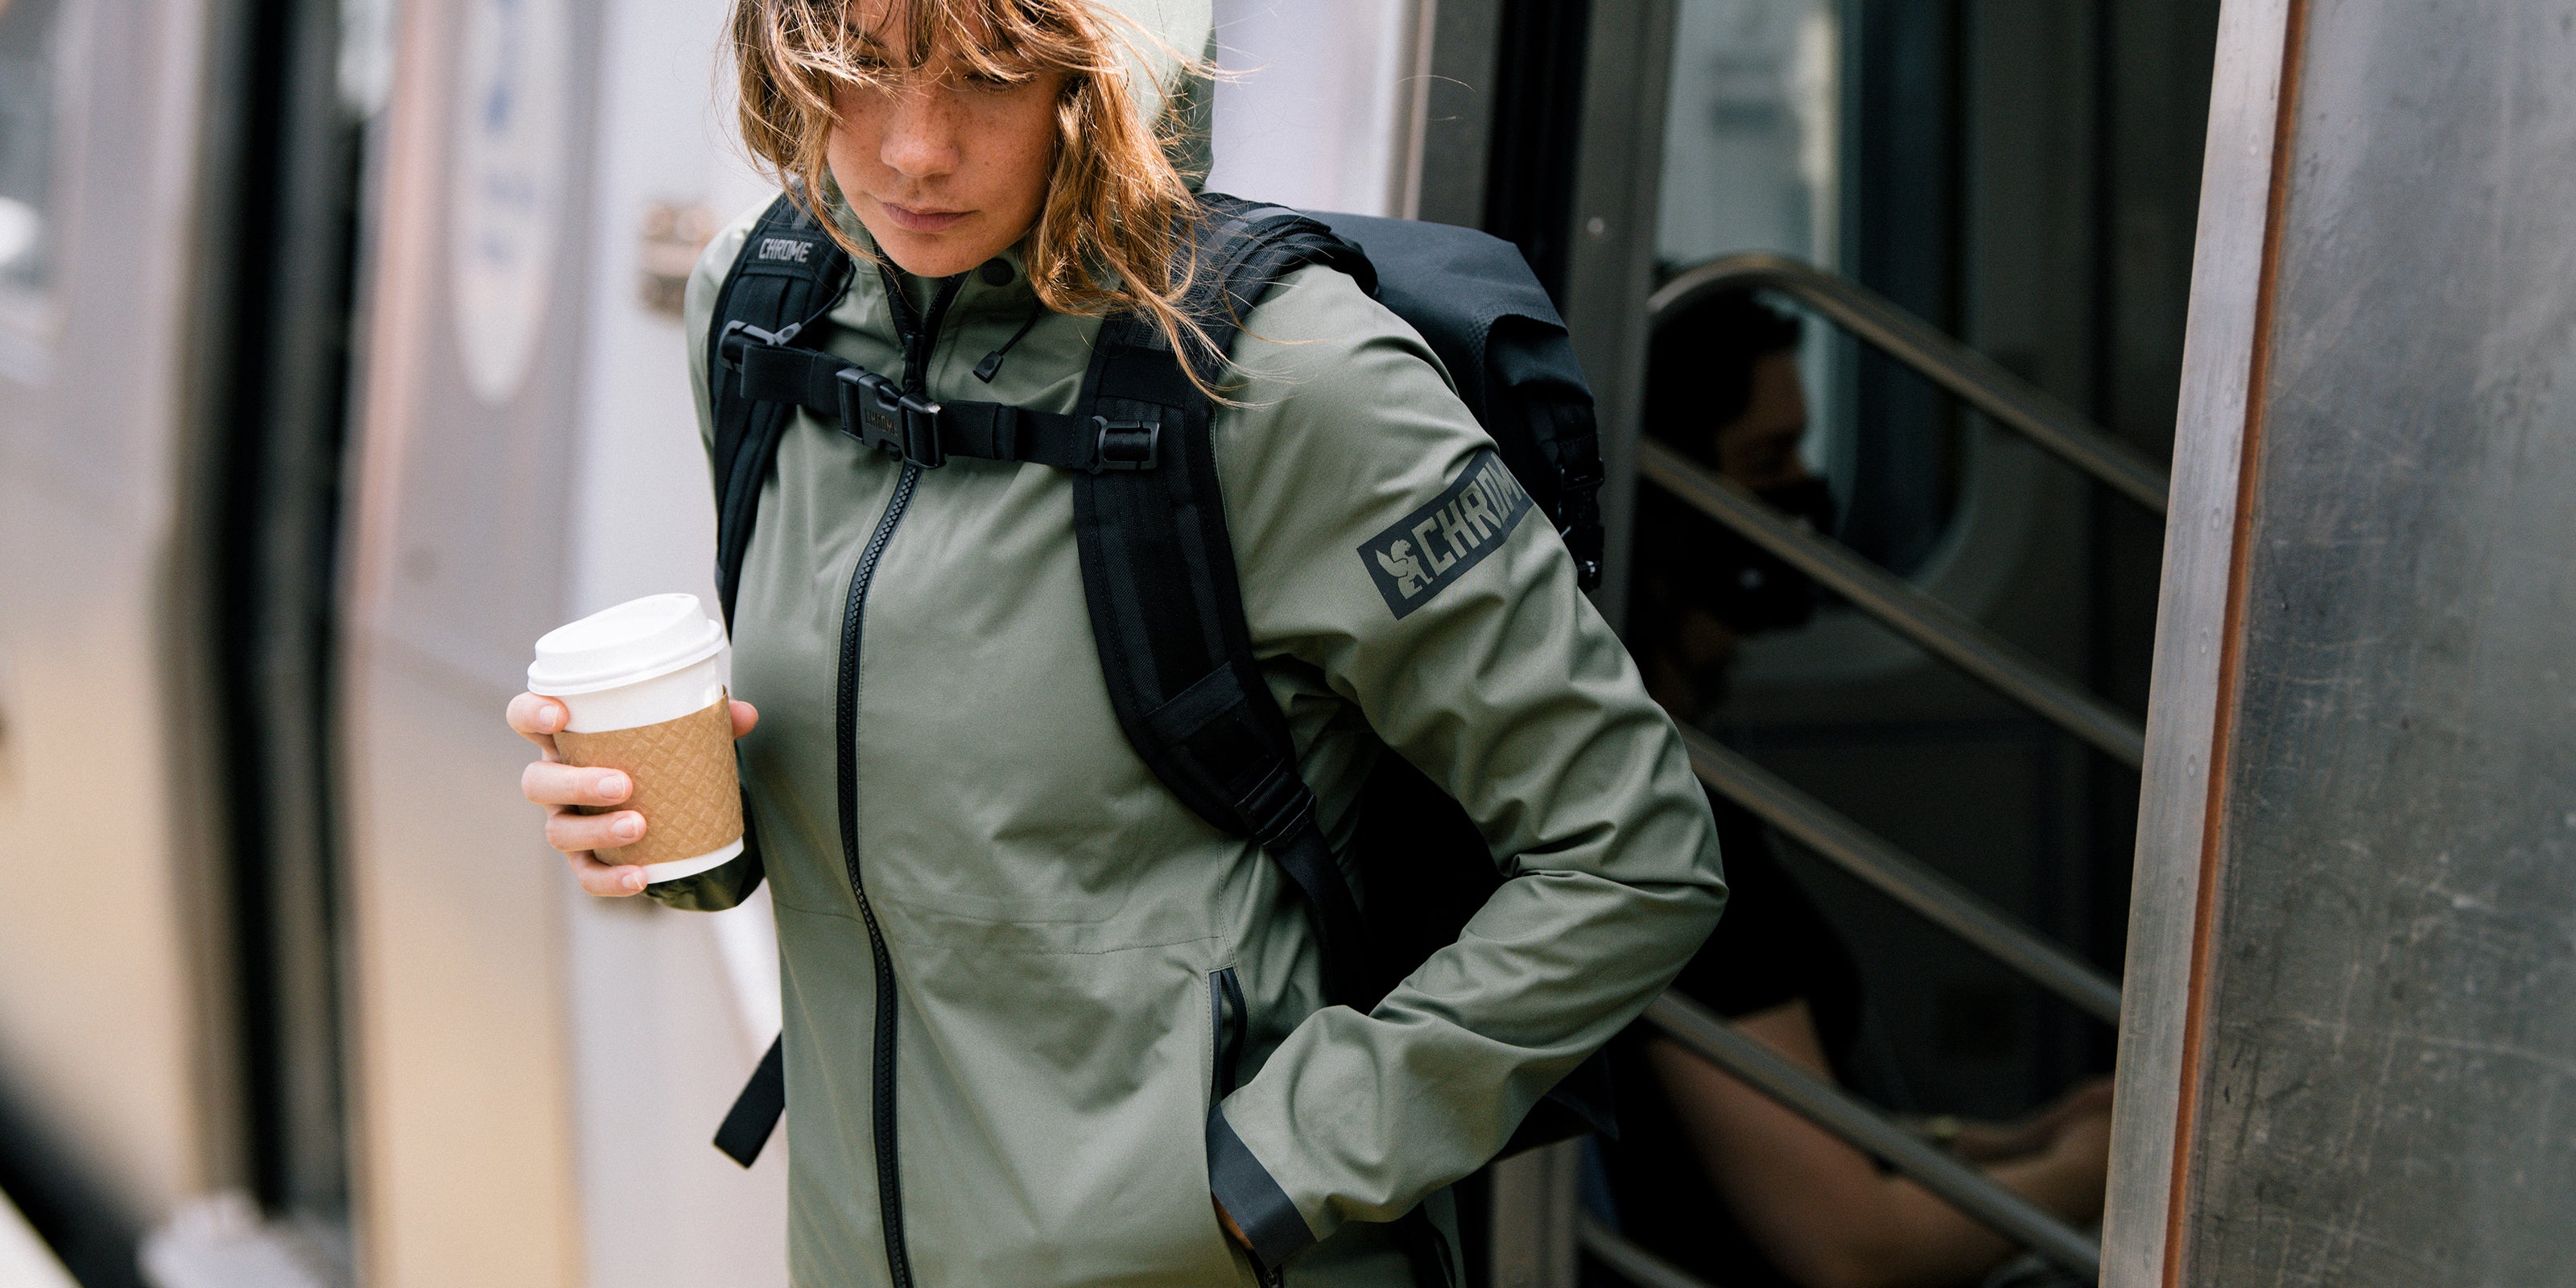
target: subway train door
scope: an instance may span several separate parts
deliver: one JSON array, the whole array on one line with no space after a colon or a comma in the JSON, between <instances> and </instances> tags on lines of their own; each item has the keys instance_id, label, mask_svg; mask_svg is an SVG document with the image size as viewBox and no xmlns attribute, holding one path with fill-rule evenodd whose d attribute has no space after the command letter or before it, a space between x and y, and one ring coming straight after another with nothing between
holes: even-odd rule
<instances>
[{"instance_id":1,"label":"subway train door","mask_svg":"<svg viewBox=\"0 0 2576 1288\"><path fill-rule=\"evenodd\" d=\"M1719 274L1762 287L1755 298L1804 326L1795 354L1809 409L1805 456L1836 502L1825 533L1870 566L1979 628L1987 657L1963 660L1839 586L1806 625L1748 636L1723 686L1690 714L1727 745L2114 974L2121 962L2165 493L2216 4L2003 5L1675 0L1647 309L1664 335L1687 334L1691 301L1716 301ZM1884 1093L1925 1111L2008 1117L2108 1063L2113 1032L1792 846L1785 857L1857 944ZM1888 352L1832 304L1865 293L1969 347L1958 367ZM1976 391L1989 385L2044 397L2100 454L2081 458L2019 429ZM2047 679L2061 697L2034 705L1990 664L2008 658ZM1748 272L1746 253L1783 256L1820 270L1814 279Z\"/></svg>"},{"instance_id":2,"label":"subway train door","mask_svg":"<svg viewBox=\"0 0 2576 1288\"><path fill-rule=\"evenodd\" d=\"M208 71L200 43L213 6L182 0L15 0L0 7L0 883L0 1109L0 1182L74 1270L101 1283L131 1282L133 1234L198 1192L241 1175L240 1141L229 1129L236 1049L221 982L228 979L221 895L207 748L195 742L207 659L188 645L205 608L202 552L191 541L198 360L188 316L199 287L199 223L209 203L196 121Z\"/></svg>"},{"instance_id":3,"label":"subway train door","mask_svg":"<svg viewBox=\"0 0 2576 1288\"><path fill-rule=\"evenodd\" d=\"M2217 4L2109 3L2076 7L1852 0L1595 0L1587 5L1441 4L1423 166L1422 217L1480 226L1517 242L1559 300L1600 400L1614 534L1604 609L1647 657L1628 569L1688 553L1636 548L1626 527L1651 496L1732 513L1725 489L1651 437L1713 395L1729 352L1666 354L1703 387L1659 396L1654 341L1695 307L1732 290L1802 323L1794 361L1808 412L1804 462L1833 492L1837 511L1790 560L1830 591L1805 625L1742 637L1725 676L1682 713L1705 779L1779 832L1781 861L1855 948L1866 1016L1845 1082L1886 1110L2010 1118L2110 1066L2165 493ZM1566 1284L1617 1221L1580 1149L1510 1160L1496 1171L1495 1283ZM1904 858L2026 935L1962 938L1955 905L1917 896L1863 852ZM2004 937L2052 958L2037 976L2005 963ZM2062 1266L2097 1256L2080 1231L2057 1232Z\"/></svg>"},{"instance_id":4,"label":"subway train door","mask_svg":"<svg viewBox=\"0 0 2576 1288\"><path fill-rule=\"evenodd\" d=\"M210 1240L251 1239L306 1268L293 1283L346 1281L352 1253L329 691L333 553L358 152L369 96L335 5L276 0L126 5L40 0L0 6L0 546L0 859L11 889L0 965L0 1180L88 1284L195 1284Z\"/></svg>"},{"instance_id":5,"label":"subway train door","mask_svg":"<svg viewBox=\"0 0 2576 1288\"><path fill-rule=\"evenodd\" d=\"M500 723L540 634L557 624L641 594L685 589L711 601L712 509L676 317L680 282L712 225L763 198L728 144L715 61L724 6L712 0L437 0L399 7L393 84L374 161L342 634L352 896L363 1260L371 1285L783 1284L784 1148L774 1148L747 1177L708 1144L715 1126L779 1022L766 904L712 917L580 895L515 786L531 749Z\"/></svg>"}]
</instances>

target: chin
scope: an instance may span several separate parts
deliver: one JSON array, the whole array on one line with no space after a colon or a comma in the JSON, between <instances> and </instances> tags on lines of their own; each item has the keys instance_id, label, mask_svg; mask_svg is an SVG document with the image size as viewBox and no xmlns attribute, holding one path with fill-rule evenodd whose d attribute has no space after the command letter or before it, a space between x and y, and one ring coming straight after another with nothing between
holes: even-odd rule
<instances>
[{"instance_id":1,"label":"chin","mask_svg":"<svg viewBox=\"0 0 2576 1288\"><path fill-rule=\"evenodd\" d=\"M934 233L916 232L899 226L862 217L860 221L881 253L902 271L917 276L937 278L971 270L980 264L982 260L969 258L970 249L959 234L966 230L956 226Z\"/></svg>"},{"instance_id":2,"label":"chin","mask_svg":"<svg viewBox=\"0 0 2576 1288\"><path fill-rule=\"evenodd\" d=\"M921 244L923 239L907 234L901 242L881 235L875 238L879 247L897 268L909 274L927 278L942 278L971 270L983 262L952 244Z\"/></svg>"}]
</instances>

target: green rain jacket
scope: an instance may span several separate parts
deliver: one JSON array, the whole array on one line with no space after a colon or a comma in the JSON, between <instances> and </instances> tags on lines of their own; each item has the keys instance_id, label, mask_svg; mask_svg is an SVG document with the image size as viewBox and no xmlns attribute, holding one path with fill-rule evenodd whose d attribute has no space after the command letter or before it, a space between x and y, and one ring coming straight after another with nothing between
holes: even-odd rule
<instances>
[{"instance_id":1,"label":"green rain jacket","mask_svg":"<svg viewBox=\"0 0 2576 1288\"><path fill-rule=\"evenodd\" d=\"M1398 619L1359 553L1439 494L1492 447L1417 334L1337 271L1299 269L1250 314L1235 356L1244 384L1212 426L1251 636L1337 846L1349 835L1356 792L1379 754L1400 753L1465 805L1508 878L1464 932L1368 1014L1321 1005L1315 937L1298 895L1255 844L1214 830L1163 787L1124 739L1099 671L1077 559L1069 479L1048 467L956 458L937 470L910 469L801 414L784 438L746 557L734 622L734 693L763 712L742 750L783 961L792 1277L805 1288L892 1284L879 1186L899 1182L902 1246L919 1285L1216 1285L1254 1282L1212 1211L1211 1150L1226 1155L1214 1193L1254 1236L1312 1245L1288 1263L1292 1284L1408 1285L1411 1272L1384 1225L1422 1201L1448 1227L1444 1188L1490 1159L1546 1089L1639 1013L1707 936L1725 898L1713 826L1679 740L1614 635L1576 588L1571 558L1543 518L1519 521L1498 549ZM930 397L1072 410L1097 320L1048 314L1012 349L989 388L971 370L1040 310L1015 252L946 285L912 280L917 300L952 294L920 343ZM834 352L887 374L906 360L882 279L864 265L832 318ZM1239 1089L1212 1107L1217 975L1238 980L1251 1018ZM686 293L703 425L707 321L749 217L714 239ZM764 875L745 859L650 893L677 908L730 907ZM868 915L880 929L901 1004L881 1046ZM835 780L840 753L855 756L856 798L846 819ZM846 749L836 733L843 700L855 719Z\"/></svg>"},{"instance_id":2,"label":"green rain jacket","mask_svg":"<svg viewBox=\"0 0 2576 1288\"><path fill-rule=\"evenodd\" d=\"M893 1285L898 1254L920 1285L1250 1285L1254 1267L1221 1230L1211 1195L1302 1285L1411 1285L1389 1222L1421 1203L1455 1243L1445 1187L1490 1160L1544 1091L1637 1015L1708 935L1725 899L1713 824L1680 742L1615 636L1577 589L1570 556L1542 517L1518 521L1497 549L1397 618L1360 554L1483 460L1491 445L1418 335L1337 271L1299 269L1251 312L1234 356L1241 384L1211 430L1252 639L1335 844L1348 840L1360 783L1391 748L1456 797L1480 827L1506 880L1464 931L1368 1014L1321 1004L1315 937L1298 894L1257 846L1209 827L1161 785L1123 737L1100 673L1077 558L1069 478L1047 467L958 458L933 471L905 467L801 413L783 440L745 560L734 621L734 692L763 713L741 750L762 855L650 891L670 907L722 909L770 881L783 963L792 1279L803 1288ZM909 356L884 279L864 263L832 317L832 351L891 377L914 365L932 397L1072 410L1098 320L1043 313L1016 250L959 279L902 283L929 315ZM702 429L706 431L706 332L720 283L754 218L748 214L712 241L685 294ZM1230 971L1246 997L1249 1027L1236 1090L1216 1101L1217 992ZM888 1033L876 1024L881 963L899 999ZM1035 316L988 386L972 372ZM839 799L840 755L854 756L855 799Z\"/></svg>"}]
</instances>

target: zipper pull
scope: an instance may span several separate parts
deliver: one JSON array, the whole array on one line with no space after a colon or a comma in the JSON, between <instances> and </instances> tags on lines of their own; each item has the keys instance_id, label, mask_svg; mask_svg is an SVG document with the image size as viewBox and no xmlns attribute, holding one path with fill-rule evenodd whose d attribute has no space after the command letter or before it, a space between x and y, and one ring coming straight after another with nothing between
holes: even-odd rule
<instances>
[{"instance_id":1,"label":"zipper pull","mask_svg":"<svg viewBox=\"0 0 2576 1288\"><path fill-rule=\"evenodd\" d=\"M1022 340L1045 314L1045 309L1033 313L1013 335L999 348L985 356L973 370L974 376L981 382L989 385L997 375L1008 352Z\"/></svg>"}]
</instances>

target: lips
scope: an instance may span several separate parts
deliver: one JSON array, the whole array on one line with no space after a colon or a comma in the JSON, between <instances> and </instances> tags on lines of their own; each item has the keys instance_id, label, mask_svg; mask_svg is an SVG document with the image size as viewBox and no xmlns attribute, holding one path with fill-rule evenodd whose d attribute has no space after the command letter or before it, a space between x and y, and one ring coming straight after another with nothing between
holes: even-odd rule
<instances>
[{"instance_id":1,"label":"lips","mask_svg":"<svg viewBox=\"0 0 2576 1288\"><path fill-rule=\"evenodd\" d=\"M881 205L890 220L899 227L907 231L927 234L945 231L966 218L972 212L911 207L891 202L880 201Z\"/></svg>"}]
</instances>

